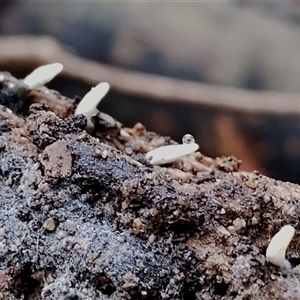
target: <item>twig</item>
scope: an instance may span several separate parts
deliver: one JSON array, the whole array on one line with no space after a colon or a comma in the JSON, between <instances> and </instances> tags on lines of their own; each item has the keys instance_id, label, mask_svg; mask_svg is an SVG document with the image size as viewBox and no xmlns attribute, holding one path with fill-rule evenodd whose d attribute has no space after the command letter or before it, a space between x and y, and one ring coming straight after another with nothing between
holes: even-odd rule
<instances>
[{"instance_id":1,"label":"twig","mask_svg":"<svg viewBox=\"0 0 300 300\"><path fill-rule=\"evenodd\" d=\"M51 63L55 61L60 62L64 65L64 69L63 74L70 78L90 84L95 85L102 81L106 81L110 83L113 90L119 93L134 96L150 98L156 101L177 102L200 105L239 112L243 112L259 114L285 114L300 115L300 95L289 93L248 91L240 89L228 87L222 87L197 83L189 81L173 79L155 75L143 74L105 65L91 60L80 58L64 49L57 41L49 37L16 36L12 37L0 37L0 63L1 69L13 65L22 65L23 67L32 69L42 64Z\"/></svg>"}]
</instances>

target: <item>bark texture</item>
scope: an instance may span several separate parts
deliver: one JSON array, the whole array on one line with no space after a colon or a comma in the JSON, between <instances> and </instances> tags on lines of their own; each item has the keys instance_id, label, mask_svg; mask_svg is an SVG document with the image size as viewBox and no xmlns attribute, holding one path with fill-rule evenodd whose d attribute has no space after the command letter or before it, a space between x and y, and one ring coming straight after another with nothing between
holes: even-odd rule
<instances>
[{"instance_id":1,"label":"bark texture","mask_svg":"<svg viewBox=\"0 0 300 300\"><path fill-rule=\"evenodd\" d=\"M88 133L84 131L86 121L85 117L72 115L76 102L61 97L58 93L44 89L44 93L19 93L18 83L6 74L1 78L0 103L9 106L14 112L1 105L0 114L0 299L163 299L299 299L300 295L298 233L288 249L287 257L295 267L290 271L281 270L267 263L264 254L270 238L284 225L291 224L299 231L300 189L298 185L276 181L257 173L239 172L240 161L232 157L211 159L198 152L163 167L149 165L144 154L155 147L175 143L170 139L148 131L139 123L133 129L125 128L110 116L100 113L95 119L95 131ZM27 107L34 102L28 112L22 104L27 103Z\"/></svg>"}]
</instances>

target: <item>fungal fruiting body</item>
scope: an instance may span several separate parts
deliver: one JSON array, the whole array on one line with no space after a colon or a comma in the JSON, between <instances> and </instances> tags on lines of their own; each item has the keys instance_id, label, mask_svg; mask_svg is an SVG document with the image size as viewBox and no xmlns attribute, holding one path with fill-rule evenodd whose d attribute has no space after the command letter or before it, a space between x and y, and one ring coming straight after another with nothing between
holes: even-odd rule
<instances>
[{"instance_id":1,"label":"fungal fruiting body","mask_svg":"<svg viewBox=\"0 0 300 300\"><path fill-rule=\"evenodd\" d=\"M151 164L156 165L160 165L168 163L173 161L182 156L193 153L199 149L199 145L195 142L193 137L189 134L188 134L183 137L183 144L175 145L171 145L160 147L150 151L146 154L146 157Z\"/></svg>"},{"instance_id":2,"label":"fungal fruiting body","mask_svg":"<svg viewBox=\"0 0 300 300\"><path fill-rule=\"evenodd\" d=\"M99 112L97 106L99 103L105 96L108 92L110 87L109 83L103 82L92 88L91 91L86 94L80 102L77 107L75 113L75 115L79 114L83 114L87 119L87 124L86 128L92 129L94 125L91 118Z\"/></svg>"},{"instance_id":3,"label":"fungal fruiting body","mask_svg":"<svg viewBox=\"0 0 300 300\"><path fill-rule=\"evenodd\" d=\"M290 263L285 257L286 251L294 235L295 231L294 227L290 225L284 225L286 226L282 227L280 231L274 235L270 242L266 251L266 259L273 264L280 267L280 268L285 269L291 270L292 268L291 264Z\"/></svg>"},{"instance_id":4,"label":"fungal fruiting body","mask_svg":"<svg viewBox=\"0 0 300 300\"><path fill-rule=\"evenodd\" d=\"M59 63L52 63L54 64L50 64L38 67L27 76L23 79L23 83L30 89L34 89L40 87L44 85L50 81L62 71L63 67L63 65Z\"/></svg>"},{"instance_id":5,"label":"fungal fruiting body","mask_svg":"<svg viewBox=\"0 0 300 300\"><path fill-rule=\"evenodd\" d=\"M53 79L57 75L62 71L63 65L59 63L54 63L47 65L41 66L32 71L29 75L24 78L23 80L15 81L4 82L0 92L0 104L5 106L11 109L14 113L18 113L22 111L26 105L26 101L23 101L31 91L44 85ZM0 73L0 81L4 81L4 75Z\"/></svg>"}]
</instances>

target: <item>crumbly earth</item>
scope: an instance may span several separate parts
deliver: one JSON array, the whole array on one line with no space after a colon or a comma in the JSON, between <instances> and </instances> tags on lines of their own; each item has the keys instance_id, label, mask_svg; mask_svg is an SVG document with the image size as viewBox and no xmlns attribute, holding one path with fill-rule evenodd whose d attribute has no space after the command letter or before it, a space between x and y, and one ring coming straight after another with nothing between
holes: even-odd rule
<instances>
[{"instance_id":1,"label":"crumbly earth","mask_svg":"<svg viewBox=\"0 0 300 300\"><path fill-rule=\"evenodd\" d=\"M169 139L148 131L140 124L131 129L125 128L113 118L102 113L95 117L95 131L87 133L84 129L86 122L85 116L72 116L72 100L64 99L59 103L59 94L46 90L47 97L12 93L8 84L12 79L5 73L0 88L0 104L7 104L16 113L9 111L5 106L0 106L0 284L0 299L62 299L66 300L111 299L260 299L300 299L299 235L300 189L298 185L273 180L256 172L250 173L239 171L240 161L232 157L211 159L198 152L164 166L150 166L145 159L145 153L158 146L176 143ZM291 223L296 229L296 234L286 255L294 267L291 271L281 270L265 261L265 253L269 240L282 226ZM30 106L30 112L21 110L22 102L40 102ZM67 108L62 119L57 111L65 103Z\"/></svg>"}]
</instances>

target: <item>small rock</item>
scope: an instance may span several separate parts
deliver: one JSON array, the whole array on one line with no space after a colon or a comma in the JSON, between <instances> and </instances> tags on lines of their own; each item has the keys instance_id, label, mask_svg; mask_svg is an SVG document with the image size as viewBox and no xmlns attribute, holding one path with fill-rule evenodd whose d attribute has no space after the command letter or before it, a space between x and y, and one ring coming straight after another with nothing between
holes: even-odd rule
<instances>
[{"instance_id":1,"label":"small rock","mask_svg":"<svg viewBox=\"0 0 300 300\"><path fill-rule=\"evenodd\" d=\"M223 226L221 225L217 228L218 232L219 232L224 235L230 236L231 235L230 232Z\"/></svg>"},{"instance_id":2,"label":"small rock","mask_svg":"<svg viewBox=\"0 0 300 300\"><path fill-rule=\"evenodd\" d=\"M102 153L100 149L95 149L93 156L96 157L100 158L101 156L102 158Z\"/></svg>"},{"instance_id":3,"label":"small rock","mask_svg":"<svg viewBox=\"0 0 300 300\"><path fill-rule=\"evenodd\" d=\"M254 216L251 221L252 221L252 225L256 225L259 224L260 221L258 217Z\"/></svg>"},{"instance_id":4,"label":"small rock","mask_svg":"<svg viewBox=\"0 0 300 300\"><path fill-rule=\"evenodd\" d=\"M234 226L228 226L227 229L231 234L236 234L236 230Z\"/></svg>"},{"instance_id":5,"label":"small rock","mask_svg":"<svg viewBox=\"0 0 300 300\"><path fill-rule=\"evenodd\" d=\"M54 218L50 217L51 218L46 219L43 224L42 228L46 231L51 232L55 231L57 224L56 220Z\"/></svg>"},{"instance_id":6,"label":"small rock","mask_svg":"<svg viewBox=\"0 0 300 300\"><path fill-rule=\"evenodd\" d=\"M151 234L148 239L148 243L150 244L154 244L153 243L155 240L155 235L153 234Z\"/></svg>"},{"instance_id":7,"label":"small rock","mask_svg":"<svg viewBox=\"0 0 300 300\"><path fill-rule=\"evenodd\" d=\"M256 189L257 188L257 184L253 178L250 179L245 182L245 184L246 186L252 189Z\"/></svg>"},{"instance_id":8,"label":"small rock","mask_svg":"<svg viewBox=\"0 0 300 300\"><path fill-rule=\"evenodd\" d=\"M102 158L105 159L108 155L109 154L107 150L104 150L102 153Z\"/></svg>"},{"instance_id":9,"label":"small rock","mask_svg":"<svg viewBox=\"0 0 300 300\"><path fill-rule=\"evenodd\" d=\"M139 280L134 274L130 273L126 273L123 277L124 282L126 282L122 285L122 289L131 294L135 292L137 290L138 286Z\"/></svg>"},{"instance_id":10,"label":"small rock","mask_svg":"<svg viewBox=\"0 0 300 300\"><path fill-rule=\"evenodd\" d=\"M140 218L137 218L133 220L132 231L133 234L137 234L142 231L143 231L143 224Z\"/></svg>"},{"instance_id":11,"label":"small rock","mask_svg":"<svg viewBox=\"0 0 300 300\"><path fill-rule=\"evenodd\" d=\"M59 140L46 147L42 155L41 159L41 163L44 167L47 175L53 177L69 177L72 172L72 157L70 152L67 147L67 142L63 140Z\"/></svg>"},{"instance_id":12,"label":"small rock","mask_svg":"<svg viewBox=\"0 0 300 300\"><path fill-rule=\"evenodd\" d=\"M131 147L126 147L125 149L125 153L130 156L131 154L132 156L133 151Z\"/></svg>"},{"instance_id":13,"label":"small rock","mask_svg":"<svg viewBox=\"0 0 300 300\"><path fill-rule=\"evenodd\" d=\"M222 208L219 212L220 215L224 215L226 212L224 208Z\"/></svg>"},{"instance_id":14,"label":"small rock","mask_svg":"<svg viewBox=\"0 0 300 300\"><path fill-rule=\"evenodd\" d=\"M237 232L241 231L242 229L246 227L246 221L242 218L237 218L233 221L233 225Z\"/></svg>"}]
</instances>

